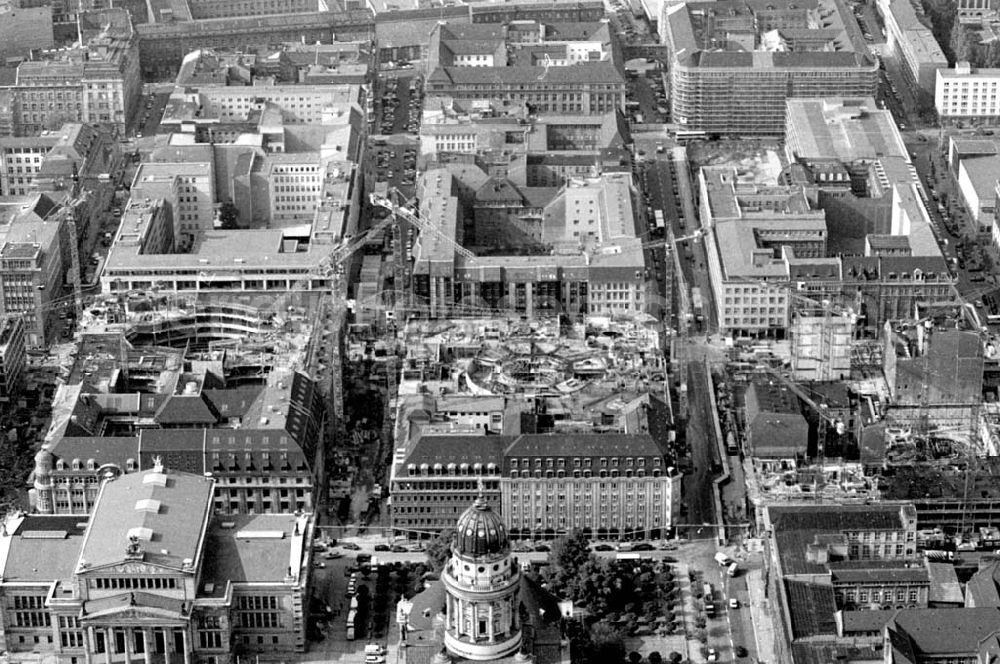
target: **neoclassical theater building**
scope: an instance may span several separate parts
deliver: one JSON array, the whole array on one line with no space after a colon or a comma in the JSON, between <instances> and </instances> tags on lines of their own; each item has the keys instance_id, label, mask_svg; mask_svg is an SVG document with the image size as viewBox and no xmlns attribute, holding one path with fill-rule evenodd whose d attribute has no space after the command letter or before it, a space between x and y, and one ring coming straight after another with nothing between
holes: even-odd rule
<instances>
[{"instance_id":1,"label":"neoclassical theater building","mask_svg":"<svg viewBox=\"0 0 1000 664\"><path fill-rule=\"evenodd\" d=\"M307 594L312 516L305 514L213 515L214 478L169 470L157 461L151 470L108 477L102 484L91 515L24 515L6 519L0 536L0 649L10 663L81 664L227 664L237 657L300 652L305 649L306 621L304 605ZM48 460L43 450L36 462L45 473Z\"/></svg>"}]
</instances>

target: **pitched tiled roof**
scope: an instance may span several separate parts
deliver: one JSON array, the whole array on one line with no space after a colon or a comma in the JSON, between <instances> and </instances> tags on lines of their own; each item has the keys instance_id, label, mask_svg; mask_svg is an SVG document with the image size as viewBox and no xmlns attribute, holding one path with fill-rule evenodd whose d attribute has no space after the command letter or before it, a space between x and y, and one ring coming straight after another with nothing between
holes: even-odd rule
<instances>
[{"instance_id":1,"label":"pitched tiled roof","mask_svg":"<svg viewBox=\"0 0 1000 664\"><path fill-rule=\"evenodd\" d=\"M195 395L171 395L160 407L155 416L155 420L162 425L190 424L195 425L209 425L218 423L220 418L214 407L203 394L199 393Z\"/></svg>"},{"instance_id":2,"label":"pitched tiled roof","mask_svg":"<svg viewBox=\"0 0 1000 664\"><path fill-rule=\"evenodd\" d=\"M979 569L969 580L966 586L966 594L971 605L978 607L1000 607L1000 561L993 561Z\"/></svg>"},{"instance_id":3,"label":"pitched tiled roof","mask_svg":"<svg viewBox=\"0 0 1000 664\"><path fill-rule=\"evenodd\" d=\"M774 530L801 530L813 532L840 532L852 530L886 530L903 529L899 505L854 505L822 506L772 506L767 509Z\"/></svg>"},{"instance_id":4,"label":"pitched tiled roof","mask_svg":"<svg viewBox=\"0 0 1000 664\"><path fill-rule=\"evenodd\" d=\"M519 205L523 203L524 199L520 192L507 178L499 176L493 176L486 181L479 189L476 193L476 201L487 203L503 203L513 205Z\"/></svg>"},{"instance_id":5,"label":"pitched tiled roof","mask_svg":"<svg viewBox=\"0 0 1000 664\"><path fill-rule=\"evenodd\" d=\"M532 456L599 457L636 456L662 456L662 451L651 436L643 434L532 434L519 436L506 448L505 455L509 457Z\"/></svg>"},{"instance_id":6,"label":"pitched tiled roof","mask_svg":"<svg viewBox=\"0 0 1000 664\"><path fill-rule=\"evenodd\" d=\"M480 85L498 81L503 84L534 84L543 79L546 83L585 84L624 84L624 78L611 63L602 62L571 66L546 68L539 66L497 67L486 68L478 67L440 67L431 74L431 81L440 80L449 82L455 85L466 85L471 84Z\"/></svg>"},{"instance_id":7,"label":"pitched tiled roof","mask_svg":"<svg viewBox=\"0 0 1000 664\"><path fill-rule=\"evenodd\" d=\"M921 658L970 655L977 652L979 642L1000 630L1000 609L990 607L986 608L942 609L900 609L887 626L893 648L897 649L902 656L910 658L912 653L919 653Z\"/></svg>"},{"instance_id":8,"label":"pitched tiled roof","mask_svg":"<svg viewBox=\"0 0 1000 664\"><path fill-rule=\"evenodd\" d=\"M222 418L243 418L263 388L257 384L238 388L220 389L207 389L203 392Z\"/></svg>"},{"instance_id":9,"label":"pitched tiled roof","mask_svg":"<svg viewBox=\"0 0 1000 664\"><path fill-rule=\"evenodd\" d=\"M831 636L838 632L834 616L836 608L832 586L792 580L785 580L786 591L792 623L793 637L797 639L824 635Z\"/></svg>"},{"instance_id":10,"label":"pitched tiled roof","mask_svg":"<svg viewBox=\"0 0 1000 664\"><path fill-rule=\"evenodd\" d=\"M485 466L490 463L496 464L498 468L502 462L503 450L515 438L510 436L468 435L470 436L423 436L413 445L406 458L406 465L413 464L419 467L422 463L432 467L436 462L445 465L452 463L459 464L466 463L471 465L478 463Z\"/></svg>"}]
</instances>

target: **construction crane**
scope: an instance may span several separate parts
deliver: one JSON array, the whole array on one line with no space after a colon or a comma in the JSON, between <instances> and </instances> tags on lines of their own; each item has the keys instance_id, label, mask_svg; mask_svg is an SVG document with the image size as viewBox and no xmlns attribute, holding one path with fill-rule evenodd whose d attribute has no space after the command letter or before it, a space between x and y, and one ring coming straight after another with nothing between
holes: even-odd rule
<instances>
[{"instance_id":1,"label":"construction crane","mask_svg":"<svg viewBox=\"0 0 1000 664\"><path fill-rule=\"evenodd\" d=\"M821 419L820 425L817 429L817 456L822 459L825 453L826 427L822 426L824 422L835 430L838 435L846 434L846 426L842 419L830 412L827 406L818 403L799 385L785 376L777 370L765 365L764 371L788 389L814 411Z\"/></svg>"},{"instance_id":2,"label":"construction crane","mask_svg":"<svg viewBox=\"0 0 1000 664\"><path fill-rule=\"evenodd\" d=\"M347 238L319 263L311 273L311 276L327 273L331 269L337 269L343 262L357 251L365 244L373 239L389 225L394 219L390 216L381 220L358 237Z\"/></svg>"},{"instance_id":3,"label":"construction crane","mask_svg":"<svg viewBox=\"0 0 1000 664\"><path fill-rule=\"evenodd\" d=\"M642 244L642 249L651 249L666 248L688 240L697 240L708 233L711 227L701 227L689 234L679 237L668 238L657 240L647 241Z\"/></svg>"},{"instance_id":4,"label":"construction crane","mask_svg":"<svg viewBox=\"0 0 1000 664\"><path fill-rule=\"evenodd\" d=\"M396 216L403 219L421 231L431 234L452 247L457 254L473 262L476 258L474 253L463 247L452 238L445 234L433 224L420 218L412 209L409 201L405 204L398 204L389 197L371 193L369 198L372 204L390 210ZM394 192L399 193L397 189L393 188L390 193Z\"/></svg>"}]
</instances>

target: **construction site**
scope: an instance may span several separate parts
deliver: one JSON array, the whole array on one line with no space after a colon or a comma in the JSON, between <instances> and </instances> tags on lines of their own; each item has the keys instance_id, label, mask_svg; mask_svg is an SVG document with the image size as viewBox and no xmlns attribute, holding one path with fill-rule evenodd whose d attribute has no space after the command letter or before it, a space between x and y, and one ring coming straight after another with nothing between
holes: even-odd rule
<instances>
[{"instance_id":1,"label":"construction site","mask_svg":"<svg viewBox=\"0 0 1000 664\"><path fill-rule=\"evenodd\" d=\"M979 529L998 527L996 478L1000 439L1000 409L996 397L996 339L968 315L962 304L915 312L929 314L918 320L887 321L876 338L862 334L850 302L798 297L792 311L789 341L730 347L730 361L715 377L720 419L729 454L742 453L749 502L756 507L793 502L838 502L913 501L921 528L939 527L955 544L980 540Z\"/></svg>"},{"instance_id":2,"label":"construction site","mask_svg":"<svg viewBox=\"0 0 1000 664\"><path fill-rule=\"evenodd\" d=\"M148 292L98 297L82 310L78 325L79 335L120 333L125 341L137 347L151 346L186 349L186 357L225 357L227 366L241 366L249 370L253 367L265 374L276 368L304 370L309 366L315 353L314 342L315 314L306 308L290 306L279 313L240 303L234 298L223 299L174 293L166 294Z\"/></svg>"}]
</instances>

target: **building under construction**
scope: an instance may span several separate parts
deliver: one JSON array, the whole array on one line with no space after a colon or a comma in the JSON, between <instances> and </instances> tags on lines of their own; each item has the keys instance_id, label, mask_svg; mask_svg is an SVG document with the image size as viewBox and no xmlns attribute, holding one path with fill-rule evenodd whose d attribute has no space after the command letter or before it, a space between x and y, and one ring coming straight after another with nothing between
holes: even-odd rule
<instances>
[{"instance_id":1,"label":"building under construction","mask_svg":"<svg viewBox=\"0 0 1000 664\"><path fill-rule=\"evenodd\" d=\"M881 497L885 500L909 501L917 508L918 528L926 530L939 528L949 535L958 535L967 540L976 540L975 533L981 529L1000 526L1000 459L979 459L972 461L958 459L953 463L935 465L930 463L906 465L895 465L885 471L879 482Z\"/></svg>"}]
</instances>

